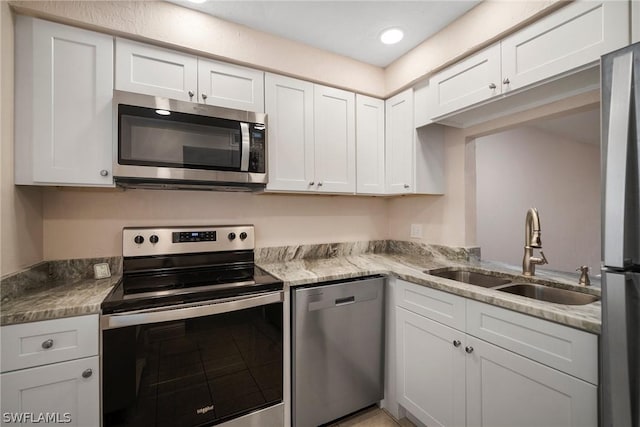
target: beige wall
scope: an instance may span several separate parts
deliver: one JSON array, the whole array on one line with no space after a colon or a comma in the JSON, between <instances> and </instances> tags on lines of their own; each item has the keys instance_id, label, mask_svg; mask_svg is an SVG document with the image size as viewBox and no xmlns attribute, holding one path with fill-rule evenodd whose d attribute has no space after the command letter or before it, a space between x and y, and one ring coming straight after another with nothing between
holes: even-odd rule
<instances>
[{"instance_id":1,"label":"beige wall","mask_svg":"<svg viewBox=\"0 0 640 427\"><path fill-rule=\"evenodd\" d=\"M395 198L389 200L389 237L393 239L410 240L426 243L442 244L454 246L474 246L478 245L476 225L475 149L472 143L475 138L515 128L543 118L551 118L573 111L577 112L599 107L599 91L592 91L522 112L513 114L464 129L446 128L445 135L445 170L446 188L444 196L415 196ZM410 238L410 224L423 224L423 238L419 239Z\"/></svg>"},{"instance_id":2,"label":"beige wall","mask_svg":"<svg viewBox=\"0 0 640 427\"><path fill-rule=\"evenodd\" d=\"M598 271L600 263L600 149L599 145L578 142L530 127L522 127L476 139L477 209L477 240L482 249L483 259L505 262L514 265L520 265L523 255L525 214L530 207L536 207L540 215L543 249L550 263L543 268L573 272L579 265L588 265L592 271Z\"/></svg>"},{"instance_id":3,"label":"beige wall","mask_svg":"<svg viewBox=\"0 0 640 427\"><path fill-rule=\"evenodd\" d=\"M303 44L215 18L209 15L162 1L11 1L12 5L21 13L34 15L65 23L185 50L190 50L198 54L326 84L380 97L384 95L384 69Z\"/></svg>"},{"instance_id":4,"label":"beige wall","mask_svg":"<svg viewBox=\"0 0 640 427\"><path fill-rule=\"evenodd\" d=\"M485 0L448 26L410 51L387 67L385 71L385 94L390 95L394 94L416 82L425 76L469 54L498 40L518 28L519 28L570 2L555 0L537 0L505 1Z\"/></svg>"},{"instance_id":5,"label":"beige wall","mask_svg":"<svg viewBox=\"0 0 640 427\"><path fill-rule=\"evenodd\" d=\"M470 130L449 129L446 133L446 160L447 192L446 196L418 196L387 199L344 197L286 196L184 192L65 190L14 187L13 182L13 51L13 26L7 2L0 2L2 14L2 176L2 235L1 274L7 274L43 259L116 255L120 253L119 232L126 225L250 222L258 226L258 246L386 238L408 239L410 223L424 224L424 242L458 245L475 245L475 200L467 140L471 137L510 124L505 121ZM473 9L462 23L426 42L385 70L224 21L167 3L154 1L36 1L12 2L21 12L106 32L158 43L376 96L383 96L419 78L445 62L481 45L509 27L546 11L555 1L496 2ZM481 26L471 32L464 22ZM489 12L496 9L505 11L492 16Z\"/></svg>"},{"instance_id":6,"label":"beige wall","mask_svg":"<svg viewBox=\"0 0 640 427\"><path fill-rule=\"evenodd\" d=\"M245 193L229 193L198 191L130 190L87 190L71 189L63 190L49 189L44 191L44 256L46 260L121 255L121 229L125 226L231 224L248 223L256 225L256 243L257 247L379 239L386 239L388 217L385 199L369 197L278 195L256 195Z\"/></svg>"},{"instance_id":7,"label":"beige wall","mask_svg":"<svg viewBox=\"0 0 640 427\"><path fill-rule=\"evenodd\" d=\"M40 189L35 188L15 187L13 183L13 101L14 97L13 78L14 71L13 54L13 18L7 2L0 2L0 171L0 277L43 260L42 231L42 201Z\"/></svg>"}]
</instances>

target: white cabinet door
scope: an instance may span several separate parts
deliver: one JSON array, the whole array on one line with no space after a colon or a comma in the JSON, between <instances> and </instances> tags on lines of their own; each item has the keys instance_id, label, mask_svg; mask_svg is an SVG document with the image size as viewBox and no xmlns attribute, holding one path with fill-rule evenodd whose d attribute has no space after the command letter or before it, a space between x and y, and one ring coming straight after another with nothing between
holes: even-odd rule
<instances>
[{"instance_id":1,"label":"white cabinet door","mask_svg":"<svg viewBox=\"0 0 640 427\"><path fill-rule=\"evenodd\" d=\"M355 95L351 92L319 85L314 85L314 124L315 178L318 191L334 193L355 193L356 187L355 164Z\"/></svg>"},{"instance_id":2,"label":"white cabinet door","mask_svg":"<svg viewBox=\"0 0 640 427\"><path fill-rule=\"evenodd\" d=\"M501 45L502 53L502 79L510 83L503 86L503 92L519 88L572 70L590 64L597 63L601 55L629 44L629 3L620 1L576 1L503 40Z\"/></svg>"},{"instance_id":3,"label":"white cabinet door","mask_svg":"<svg viewBox=\"0 0 640 427\"><path fill-rule=\"evenodd\" d=\"M255 112L264 112L264 73L261 71L222 62L198 58L198 102L224 107Z\"/></svg>"},{"instance_id":4,"label":"white cabinet door","mask_svg":"<svg viewBox=\"0 0 640 427\"><path fill-rule=\"evenodd\" d=\"M385 167L385 104L383 100L357 94L356 99L356 179L358 194L385 194L385 181L384 177Z\"/></svg>"},{"instance_id":5,"label":"white cabinet door","mask_svg":"<svg viewBox=\"0 0 640 427\"><path fill-rule=\"evenodd\" d=\"M268 116L268 169L269 181L267 185L267 190L282 191L310 191L316 188L314 180L314 133L313 124L314 88L312 83L268 73L265 77L265 109Z\"/></svg>"},{"instance_id":6,"label":"white cabinet door","mask_svg":"<svg viewBox=\"0 0 640 427\"><path fill-rule=\"evenodd\" d=\"M187 101L196 101L195 95L198 90L198 63L196 56L133 41L116 38L115 88L119 90Z\"/></svg>"},{"instance_id":7,"label":"white cabinet door","mask_svg":"<svg viewBox=\"0 0 640 427\"><path fill-rule=\"evenodd\" d=\"M594 427L598 425L598 410L597 387L593 385L473 337L467 336L465 344L473 349L466 357L467 387L467 426L497 427L501 426L518 427L561 426L566 427Z\"/></svg>"},{"instance_id":8,"label":"white cabinet door","mask_svg":"<svg viewBox=\"0 0 640 427\"><path fill-rule=\"evenodd\" d=\"M636 0L632 0L631 3L631 14L632 20L631 18L632 32L632 43L640 42L640 1Z\"/></svg>"},{"instance_id":9,"label":"white cabinet door","mask_svg":"<svg viewBox=\"0 0 640 427\"><path fill-rule=\"evenodd\" d=\"M16 95L15 176L17 184L36 184L112 186L112 105L113 83L113 40L110 36L19 15L16 19Z\"/></svg>"},{"instance_id":10,"label":"white cabinet door","mask_svg":"<svg viewBox=\"0 0 640 427\"><path fill-rule=\"evenodd\" d=\"M438 426L460 427L465 425L465 367L464 334L456 330L411 312L401 307L397 307L396 327L397 350L398 387L397 391L398 403L425 424L431 427Z\"/></svg>"},{"instance_id":11,"label":"white cabinet door","mask_svg":"<svg viewBox=\"0 0 640 427\"><path fill-rule=\"evenodd\" d=\"M500 94L502 90L500 44L498 43L471 56L434 75L430 80L429 85L434 97L434 111L436 117L467 107Z\"/></svg>"},{"instance_id":12,"label":"white cabinet door","mask_svg":"<svg viewBox=\"0 0 640 427\"><path fill-rule=\"evenodd\" d=\"M6 417L18 417L26 413L34 417L31 421L38 419L46 419L40 417L51 416L67 425L80 427L100 425L99 382L99 356L86 358L7 373L0 375L1 385L3 424L7 421ZM15 419L6 425L33 425L44 424L44 420L38 423L20 422Z\"/></svg>"},{"instance_id":13,"label":"white cabinet door","mask_svg":"<svg viewBox=\"0 0 640 427\"><path fill-rule=\"evenodd\" d=\"M413 192L414 176L414 140L415 130L413 124L414 111L413 106L413 89L409 89L385 101L386 131L386 147L385 151L386 173L386 190L388 194L404 194Z\"/></svg>"}]
</instances>

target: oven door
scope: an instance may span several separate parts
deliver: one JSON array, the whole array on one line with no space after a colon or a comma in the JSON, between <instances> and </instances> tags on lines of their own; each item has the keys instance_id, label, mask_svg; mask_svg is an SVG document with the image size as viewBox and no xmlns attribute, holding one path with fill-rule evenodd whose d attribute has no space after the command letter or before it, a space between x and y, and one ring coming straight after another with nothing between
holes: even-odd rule
<instances>
[{"instance_id":1,"label":"oven door","mask_svg":"<svg viewBox=\"0 0 640 427\"><path fill-rule=\"evenodd\" d=\"M175 306L156 309L106 315L101 318L103 349L102 381L103 397L103 426L194 426L211 425L266 412L261 410L277 407L282 417L283 381L283 291L251 296L206 302L188 306Z\"/></svg>"}]
</instances>

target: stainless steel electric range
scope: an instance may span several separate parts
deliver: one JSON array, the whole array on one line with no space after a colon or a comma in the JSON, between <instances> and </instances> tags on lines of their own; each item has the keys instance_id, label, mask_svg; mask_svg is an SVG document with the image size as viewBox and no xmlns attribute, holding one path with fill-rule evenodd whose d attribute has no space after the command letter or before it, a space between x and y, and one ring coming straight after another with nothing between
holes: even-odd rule
<instances>
[{"instance_id":1,"label":"stainless steel electric range","mask_svg":"<svg viewBox=\"0 0 640 427\"><path fill-rule=\"evenodd\" d=\"M123 228L123 278L102 304L101 326L103 347L102 378L103 426L138 426L283 425L283 283L254 265L254 227L250 225L236 226L216 226Z\"/></svg>"}]
</instances>

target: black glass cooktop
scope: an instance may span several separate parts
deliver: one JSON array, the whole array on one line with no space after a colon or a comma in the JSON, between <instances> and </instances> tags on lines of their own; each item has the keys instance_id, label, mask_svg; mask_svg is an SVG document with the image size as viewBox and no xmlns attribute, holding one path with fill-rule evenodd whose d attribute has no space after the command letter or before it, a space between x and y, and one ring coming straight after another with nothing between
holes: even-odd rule
<instances>
[{"instance_id":1,"label":"black glass cooktop","mask_svg":"<svg viewBox=\"0 0 640 427\"><path fill-rule=\"evenodd\" d=\"M202 254L195 256L168 256L125 259L123 263L123 277L113 290L102 303L101 307L104 314L137 310L204 301L278 290L283 288L282 282L253 264L253 255L248 257L241 253L234 256L216 254L209 256Z\"/></svg>"}]
</instances>

